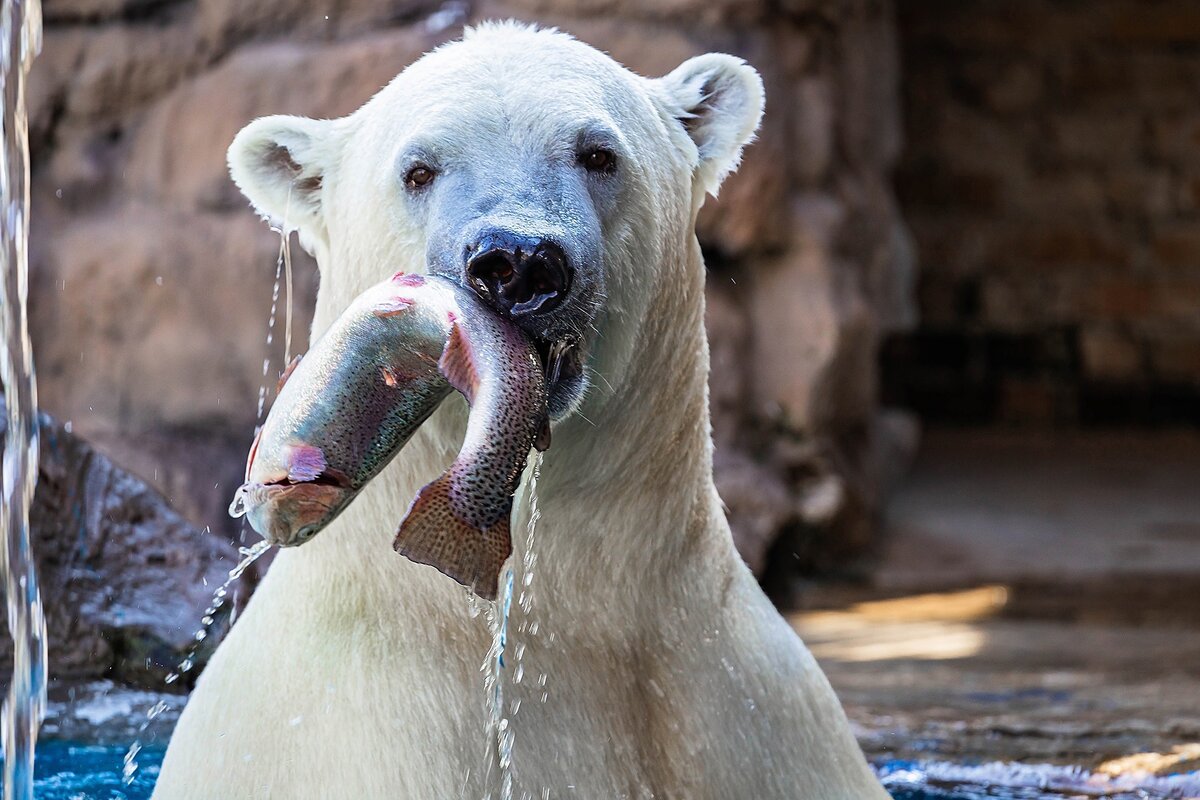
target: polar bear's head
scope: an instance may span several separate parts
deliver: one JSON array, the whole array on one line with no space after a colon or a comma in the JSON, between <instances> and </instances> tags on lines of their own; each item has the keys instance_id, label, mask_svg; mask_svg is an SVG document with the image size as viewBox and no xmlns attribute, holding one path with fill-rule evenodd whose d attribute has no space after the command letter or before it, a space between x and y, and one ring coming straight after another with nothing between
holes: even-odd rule
<instances>
[{"instance_id":1,"label":"polar bear's head","mask_svg":"<svg viewBox=\"0 0 1200 800\"><path fill-rule=\"evenodd\" d=\"M550 410L559 418L582 402L592 371L601 374L607 386L620 385L645 338L644 328L661 322L674 294L696 295L677 286L683 271L700 272L692 227L704 193L714 193L757 128L763 105L762 82L754 70L735 57L714 53L690 59L663 78L639 77L600 52L561 33L508 24L485 25L417 60L354 114L331 121L277 115L248 124L229 149L232 178L262 214L299 231L301 242L317 256L323 278L314 327L319 331L360 292L399 269L425 269L473 287L503 314L511 316L539 343L554 379Z\"/></svg>"}]
</instances>

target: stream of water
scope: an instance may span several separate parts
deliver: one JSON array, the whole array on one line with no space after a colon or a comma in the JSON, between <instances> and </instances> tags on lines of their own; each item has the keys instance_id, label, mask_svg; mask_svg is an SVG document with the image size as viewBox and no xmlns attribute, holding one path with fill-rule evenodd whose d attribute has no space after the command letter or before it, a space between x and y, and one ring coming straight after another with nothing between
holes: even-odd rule
<instances>
[{"instance_id":1,"label":"stream of water","mask_svg":"<svg viewBox=\"0 0 1200 800\"><path fill-rule=\"evenodd\" d=\"M8 800L33 800L34 749L46 705L46 631L30 537L29 510L37 478L38 459L37 392L27 320L28 273L29 185L28 121L25 101L26 77L41 44L41 12L39 0L4 0L0 9L0 90L3 146L0 151L0 335L2 339L0 370L7 420L0 495L3 543L1 566L7 603L9 631L13 639L13 675L3 709L4 797Z\"/></svg>"},{"instance_id":2,"label":"stream of water","mask_svg":"<svg viewBox=\"0 0 1200 800\"><path fill-rule=\"evenodd\" d=\"M513 800L515 779L512 757L516 738L514 720L522 704L519 697L510 698L507 706L505 699L505 679L514 687L523 682L526 639L538 633L537 621L531 621L534 605L533 587L536 562L536 532L540 514L537 491L543 455L537 452L532 455L526 494L528 513L523 554L516 546L511 564L501 576L499 597L494 607L481 602L468 590L469 609L472 616L477 616L482 608L492 635L492 642L481 669L484 675L485 703L488 716L488 749L486 781L490 786L495 769L499 772L499 800ZM520 640L510 649L510 621L514 599L523 615L518 629ZM545 680L543 675L539 682L540 690L544 690ZM531 797L526 791L521 798ZM484 799L491 800L491 792Z\"/></svg>"},{"instance_id":3,"label":"stream of water","mask_svg":"<svg viewBox=\"0 0 1200 800\"><path fill-rule=\"evenodd\" d=\"M291 358L293 303L292 263L290 249L290 232L286 225L273 229L280 237L280 245L277 259L265 342L267 353L263 360L262 374L257 400L255 437L263 424L269 385L269 376L279 308L281 281L286 281L286 297L284 331L284 352L281 364L286 367ZM173 684L195 667L197 651L208 638L221 610L227 602L230 588L251 566L271 548L271 544L264 539L249 547L240 547L241 561L229 571L226 580L215 589L209 604L201 616L199 627L193 636L193 643L173 671L167 674L164 680L167 685ZM147 710L145 719L141 724L134 740L124 754L121 771L123 784L131 787L137 778L140 765L139 757L146 747L145 734L153 722L166 708L160 701ZM230 514L235 517L243 516L240 511L235 511L240 499L240 494L230 506ZM247 525L243 522L240 532L240 540L245 542ZM230 627L235 623L236 601L228 623Z\"/></svg>"},{"instance_id":4,"label":"stream of water","mask_svg":"<svg viewBox=\"0 0 1200 800\"><path fill-rule=\"evenodd\" d=\"M241 561L229 571L226 579L214 592L209 606L204 610L199 627L193 636L193 643L174 669L164 679L166 684L172 684L195 667L197 651L208 637L220 611L228 601L228 595L231 585L239 579L252 564L269 550L272 545L264 539L249 547L240 547ZM128 786L134 783L140 767L139 756L145 747L144 736L149 727L167 707L164 702L160 701L147 710L145 719L138 728L136 737L124 754L121 771L123 783ZM235 621L231 611L229 626Z\"/></svg>"}]
</instances>

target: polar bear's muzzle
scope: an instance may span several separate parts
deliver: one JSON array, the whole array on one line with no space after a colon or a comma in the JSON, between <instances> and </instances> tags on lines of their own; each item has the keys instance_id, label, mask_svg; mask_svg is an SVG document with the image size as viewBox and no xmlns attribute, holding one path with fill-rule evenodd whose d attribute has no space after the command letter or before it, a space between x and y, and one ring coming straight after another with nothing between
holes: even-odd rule
<instances>
[{"instance_id":1,"label":"polar bear's muzzle","mask_svg":"<svg viewBox=\"0 0 1200 800\"><path fill-rule=\"evenodd\" d=\"M464 257L464 281L501 315L520 325L534 340L546 372L551 417L558 419L568 413L584 392L584 347L576 330L580 290L575 281L576 272L566 249L551 237L532 235L500 227L492 227L484 230L466 246Z\"/></svg>"},{"instance_id":2,"label":"polar bear's muzzle","mask_svg":"<svg viewBox=\"0 0 1200 800\"><path fill-rule=\"evenodd\" d=\"M558 157L542 160L515 151L502 158L493 154L479 161L489 168L478 168L471 159L444 158L437 178L410 198L412 208L425 230L427 270L475 291L496 313L514 322L535 342L546 370L551 417L562 420L580 405L586 393L590 351L598 332L596 323L604 304L606 280L605 243L597 200L605 190L582 167ZM422 150L411 157L432 161L436 158ZM407 165L411 158L405 154L400 160Z\"/></svg>"},{"instance_id":3,"label":"polar bear's muzzle","mask_svg":"<svg viewBox=\"0 0 1200 800\"><path fill-rule=\"evenodd\" d=\"M549 313L561 306L569 294L574 270L563 247L550 238L530 236L500 229L486 231L476 242L468 245L466 272L469 283L488 302L502 314L515 320Z\"/></svg>"}]
</instances>

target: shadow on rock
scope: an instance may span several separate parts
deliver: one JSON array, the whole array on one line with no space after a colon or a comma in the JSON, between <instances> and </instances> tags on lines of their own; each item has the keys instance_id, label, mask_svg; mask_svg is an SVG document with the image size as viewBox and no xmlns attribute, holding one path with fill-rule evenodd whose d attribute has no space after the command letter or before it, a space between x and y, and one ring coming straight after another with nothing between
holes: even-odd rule
<instances>
[{"instance_id":1,"label":"shadow on rock","mask_svg":"<svg viewBox=\"0 0 1200 800\"><path fill-rule=\"evenodd\" d=\"M162 688L167 674L189 649L213 590L220 585L238 559L236 548L216 535L192 525L174 512L160 494L45 415L41 415L39 479L31 513L32 543L37 562L48 630L51 681L74 681L103 678L146 688ZM203 663L221 636L211 636L197 654L197 662ZM11 643L7 635L0 642L0 658L11 660ZM219 623L216 633L228 626Z\"/></svg>"}]
</instances>

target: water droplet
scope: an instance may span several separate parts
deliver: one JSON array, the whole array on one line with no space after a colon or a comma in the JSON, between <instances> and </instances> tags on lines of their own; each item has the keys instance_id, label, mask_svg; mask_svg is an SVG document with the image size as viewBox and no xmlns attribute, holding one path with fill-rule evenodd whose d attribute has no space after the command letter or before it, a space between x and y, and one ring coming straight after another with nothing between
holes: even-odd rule
<instances>
[{"instance_id":1,"label":"water droplet","mask_svg":"<svg viewBox=\"0 0 1200 800\"><path fill-rule=\"evenodd\" d=\"M209 606L201 619L201 629L195 632L192 645L173 671L164 678L164 682L169 685L177 682L182 674L194 669L197 648L208 637L208 629L214 624L216 611L223 606L229 588L252 562L258 559L270 546L265 540L251 548L243 548L244 558L234 569L230 570L227 579L214 592ZM142 748L141 738L146 732L151 721L162 713L166 706L161 700L147 712L147 719L138 729L137 736L126 755L126 762L123 772L123 778L126 785L131 784L139 766L133 759ZM232 614L229 625L233 624Z\"/></svg>"},{"instance_id":2,"label":"water droplet","mask_svg":"<svg viewBox=\"0 0 1200 800\"><path fill-rule=\"evenodd\" d=\"M233 518L239 518L245 515L247 511L245 500L245 486L240 486L235 492L234 496L228 509L228 514Z\"/></svg>"}]
</instances>

